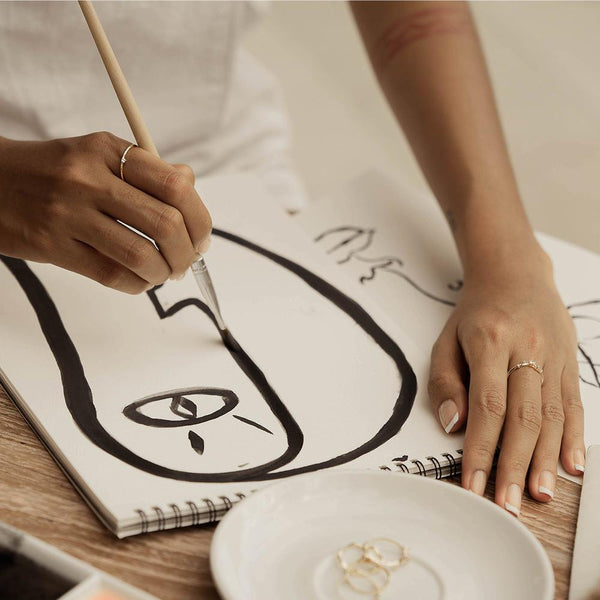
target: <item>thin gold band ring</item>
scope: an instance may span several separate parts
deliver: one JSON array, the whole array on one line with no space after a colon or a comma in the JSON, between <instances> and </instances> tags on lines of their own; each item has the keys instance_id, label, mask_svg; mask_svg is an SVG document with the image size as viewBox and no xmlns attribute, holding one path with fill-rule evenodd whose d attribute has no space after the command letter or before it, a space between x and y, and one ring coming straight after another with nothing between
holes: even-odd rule
<instances>
[{"instance_id":1,"label":"thin gold band ring","mask_svg":"<svg viewBox=\"0 0 600 600\"><path fill-rule=\"evenodd\" d=\"M127 154L131 149L137 145L132 143L125 149L121 156L120 163L120 177L125 183L126 181L124 177L124 165L127 161L126 160L126 156Z\"/></svg>"},{"instance_id":2,"label":"thin gold band ring","mask_svg":"<svg viewBox=\"0 0 600 600\"><path fill-rule=\"evenodd\" d=\"M527 367L532 369L536 371L541 377L541 384L544 380L544 372L543 368L534 361L523 361L525 362L520 362L514 365L508 369L507 374L507 380L513 372L519 369Z\"/></svg>"}]
</instances>

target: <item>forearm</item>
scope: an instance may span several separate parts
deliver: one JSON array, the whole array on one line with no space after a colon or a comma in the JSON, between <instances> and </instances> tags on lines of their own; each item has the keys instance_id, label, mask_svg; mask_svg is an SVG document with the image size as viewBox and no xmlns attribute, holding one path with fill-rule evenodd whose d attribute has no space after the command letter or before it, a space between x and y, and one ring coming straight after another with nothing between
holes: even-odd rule
<instances>
[{"instance_id":1,"label":"forearm","mask_svg":"<svg viewBox=\"0 0 600 600\"><path fill-rule=\"evenodd\" d=\"M429 183L451 225L465 270L481 270L491 260L513 256L517 247L525 250L535 247L535 241L521 202L507 151L482 53L468 6L464 3L434 2L352 2L353 11L378 79Z\"/></svg>"}]
</instances>

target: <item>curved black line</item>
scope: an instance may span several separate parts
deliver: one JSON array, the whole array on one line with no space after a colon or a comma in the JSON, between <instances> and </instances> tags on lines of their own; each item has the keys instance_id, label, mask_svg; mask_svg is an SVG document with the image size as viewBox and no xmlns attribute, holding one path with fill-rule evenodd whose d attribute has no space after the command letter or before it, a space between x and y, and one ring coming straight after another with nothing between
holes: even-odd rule
<instances>
[{"instance_id":1,"label":"curved black line","mask_svg":"<svg viewBox=\"0 0 600 600\"><path fill-rule=\"evenodd\" d=\"M331 254L363 235L367 234L367 240L363 243L361 247L351 250L347 255L347 256L337 261L337 264L343 264L349 262L352 257L358 252L360 252L368 248L372 243L375 230L373 229L367 229L354 226L342 226L330 229L323 232L313 239L315 242L319 242L329 235L340 232L354 232L354 234L335 245L326 251L327 254Z\"/></svg>"},{"instance_id":2,"label":"curved black line","mask_svg":"<svg viewBox=\"0 0 600 600\"><path fill-rule=\"evenodd\" d=\"M234 471L219 473L194 473L176 470L156 464L137 455L112 437L99 422L91 391L80 358L72 341L66 330L54 303L38 278L24 261L0 255L1 259L15 277L25 293L38 318L42 331L55 358L60 372L66 406L78 427L86 437L100 448L124 462L149 473L166 478L188 481L221 482L251 479L259 476L264 470L275 469L291 461L299 452L302 446L303 435L298 425L270 387L259 369L244 352L248 362L254 369L256 374L255 386L261 391L266 387L265 393L267 404L275 396L282 419L289 414L288 429L288 449L278 458L265 464L242 471Z\"/></svg>"},{"instance_id":3,"label":"curved black line","mask_svg":"<svg viewBox=\"0 0 600 600\"><path fill-rule=\"evenodd\" d=\"M215 228L212 233L250 250L287 269L301 279L315 291L341 310L361 328L394 362L400 377L400 389L389 418L372 438L353 450L323 461L302 467L277 472L273 471L290 462L299 452L303 443L303 434L295 420L269 384L262 372L228 332L219 332L233 359L254 384L286 430L289 447L280 457L263 465L242 471L218 473L195 473L171 469L141 458L113 438L98 421L91 391L76 349L65 328L55 305L40 281L23 260L0 256L25 293L36 314L43 332L60 370L66 405L81 431L96 445L126 463L155 475L179 480L212 482L231 481L267 480L344 464L375 449L387 441L399 431L411 412L417 389L416 376L398 345L377 324L360 305L327 282L298 264L238 236ZM185 307L194 305L208 315L216 326L215 318L205 304L194 297L181 301L164 311L153 290L147 293L161 319L169 317Z\"/></svg>"},{"instance_id":4,"label":"curved black line","mask_svg":"<svg viewBox=\"0 0 600 600\"><path fill-rule=\"evenodd\" d=\"M592 385L600 388L600 379L598 371L595 364L589 355L585 352L580 344L578 344L578 350L583 356L586 362L590 367L594 376L595 384L590 382L586 380L580 375L579 377L581 381L589 385Z\"/></svg>"},{"instance_id":5,"label":"curved black line","mask_svg":"<svg viewBox=\"0 0 600 600\"><path fill-rule=\"evenodd\" d=\"M370 274L361 276L359 281L362 283L373 280L378 272L382 271L399 277L404 280L416 290L432 300L448 306L455 307L457 303L434 295L421 287L406 275L400 272L390 269L393 263L400 259L395 259L384 258L385 263L374 267L370 267ZM368 259L363 260L361 256L355 255L354 258L366 263L375 262L374 260ZM401 260L399 264L403 264Z\"/></svg>"},{"instance_id":6,"label":"curved black line","mask_svg":"<svg viewBox=\"0 0 600 600\"><path fill-rule=\"evenodd\" d=\"M231 233L215 228L212 233L247 248L271 260L295 274L320 295L324 297L350 317L394 362L401 378L401 387L389 418L372 439L353 450L331 459L307 466L274 473L268 473L259 479L264 480L297 474L344 464L375 449L390 439L399 431L411 412L417 389L416 376L401 349L387 333L381 329L369 314L356 302L329 283L295 262Z\"/></svg>"},{"instance_id":7,"label":"curved black line","mask_svg":"<svg viewBox=\"0 0 600 600\"><path fill-rule=\"evenodd\" d=\"M593 299L595 300L584 301L571 304L566 307L569 310L576 307L580 307L587 306L595 304L600 304L600 299Z\"/></svg>"}]
</instances>

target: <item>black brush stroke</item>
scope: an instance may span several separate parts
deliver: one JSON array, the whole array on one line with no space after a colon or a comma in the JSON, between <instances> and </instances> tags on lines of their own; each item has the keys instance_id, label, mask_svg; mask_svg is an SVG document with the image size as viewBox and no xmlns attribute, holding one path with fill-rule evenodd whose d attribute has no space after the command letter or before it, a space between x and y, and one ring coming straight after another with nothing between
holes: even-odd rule
<instances>
[{"instance_id":1,"label":"black brush stroke","mask_svg":"<svg viewBox=\"0 0 600 600\"><path fill-rule=\"evenodd\" d=\"M327 230L317 236L313 241L318 242L327 236L334 233L350 231L354 234L344 239L340 242L327 250L327 254L331 254L336 251L364 235L366 235L367 239L361 247L351 250L347 255L347 256L337 261L337 264L343 264L349 262L356 253L366 249L371 245L375 229L366 229L354 226L343 226Z\"/></svg>"},{"instance_id":2,"label":"black brush stroke","mask_svg":"<svg viewBox=\"0 0 600 600\"><path fill-rule=\"evenodd\" d=\"M257 388L286 431L288 448L280 457L268 463L242 471L218 473L194 473L170 469L142 458L111 437L98 421L91 391L76 349L65 328L55 305L40 281L24 261L2 256L0 258L18 281L34 310L60 371L66 405L81 431L96 445L117 458L135 467L158 476L181 480L213 482L267 480L344 464L369 452L382 445L399 431L411 412L417 389L416 376L398 345L382 330L361 306L326 281L294 262L233 234L214 228L213 234L246 248L270 260L295 274L314 290L345 313L391 358L397 368L400 380L400 389L389 417L373 437L358 447L340 455L314 464L278 472L273 471L290 462L299 452L303 443L303 434L295 420L269 384L262 372L228 332L219 332L232 357ZM168 318L187 306L195 306L208 315L218 330L215 318L205 304L193 297L180 301L165 311L156 298L155 289L147 293L161 318Z\"/></svg>"},{"instance_id":3,"label":"black brush stroke","mask_svg":"<svg viewBox=\"0 0 600 600\"><path fill-rule=\"evenodd\" d=\"M205 443L202 437L197 434L193 431L190 430L188 433L188 437L190 444L194 451L200 455L203 455L205 448Z\"/></svg>"},{"instance_id":4,"label":"black brush stroke","mask_svg":"<svg viewBox=\"0 0 600 600\"><path fill-rule=\"evenodd\" d=\"M272 435L274 433L264 426L250 419L237 415L232 415L234 418L240 421L255 427L259 429Z\"/></svg>"},{"instance_id":5,"label":"black brush stroke","mask_svg":"<svg viewBox=\"0 0 600 600\"><path fill-rule=\"evenodd\" d=\"M122 411L125 416L138 424L155 427L178 427L195 425L213 420L233 410L240 403L237 396L231 389L200 387L198 388L187 388L183 390L174 390L143 398L128 405ZM223 406L209 414L191 416L191 412L187 414L177 408L173 408L174 403L185 407L183 395L210 395L220 397L223 401ZM179 419L162 419L149 416L139 410L145 405L173 398L170 408L172 412L183 418ZM188 400L186 401L192 404L196 410L196 404Z\"/></svg>"}]
</instances>

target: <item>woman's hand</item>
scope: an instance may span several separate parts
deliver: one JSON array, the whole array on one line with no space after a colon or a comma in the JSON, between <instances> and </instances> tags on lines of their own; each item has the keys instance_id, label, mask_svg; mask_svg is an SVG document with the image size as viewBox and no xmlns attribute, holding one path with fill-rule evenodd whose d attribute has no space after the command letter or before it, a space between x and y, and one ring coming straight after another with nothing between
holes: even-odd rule
<instances>
[{"instance_id":1,"label":"woman's hand","mask_svg":"<svg viewBox=\"0 0 600 600\"><path fill-rule=\"evenodd\" d=\"M564 468L573 475L581 474L584 465L583 412L579 391L576 335L573 323L555 287L550 260L536 244L531 247L515 251L515 260L491 264L467 275L460 300L434 347L432 353L429 393L442 426L447 432L459 430L466 423L462 473L463 486L480 495L484 492L497 446L501 446L497 468L495 498L499 505L518 515L526 479L531 496L541 502L548 502L554 494L559 453ZM515 364L532 360L544 369L543 378L532 368L520 368L507 377L507 370Z\"/></svg>"},{"instance_id":2,"label":"woman's hand","mask_svg":"<svg viewBox=\"0 0 600 600\"><path fill-rule=\"evenodd\" d=\"M89 277L107 286L129 293L139 293L170 278L176 279L182 276L195 258L196 252L205 250L211 230L210 216L194 188L194 176L189 166L171 165L136 147L129 150L124 168L125 182L120 179L119 171L121 155L129 143L109 133L95 133L86 136L42 142L22 142L0 138L0 253L18 258L51 263ZM151 242L120 223L134 228L155 241L161 251Z\"/></svg>"}]
</instances>

